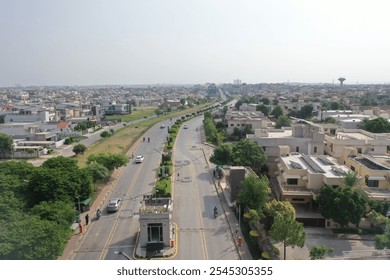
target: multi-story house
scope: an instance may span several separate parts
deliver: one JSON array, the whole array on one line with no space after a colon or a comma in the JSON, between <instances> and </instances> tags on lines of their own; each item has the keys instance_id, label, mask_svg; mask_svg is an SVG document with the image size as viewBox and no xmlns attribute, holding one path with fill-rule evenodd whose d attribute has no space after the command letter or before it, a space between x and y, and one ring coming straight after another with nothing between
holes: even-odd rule
<instances>
[{"instance_id":1,"label":"multi-story house","mask_svg":"<svg viewBox=\"0 0 390 280\"><path fill-rule=\"evenodd\" d=\"M329 131L330 133L325 135L325 146L324 150L326 154L336 158L339 163L344 163L342 159L346 157L342 154L354 152L349 147L355 148L355 154L383 155L386 154L389 144L389 139L388 135L384 134L373 133L360 129L339 129L337 130Z\"/></svg>"},{"instance_id":2,"label":"multi-story house","mask_svg":"<svg viewBox=\"0 0 390 280\"><path fill-rule=\"evenodd\" d=\"M256 111L240 111L228 110L225 116L226 121L228 126L227 128L227 132L230 136L233 133L235 128L239 129L240 131L244 131L246 127L253 131L257 129L263 129L267 128L268 124L268 120L263 113Z\"/></svg>"},{"instance_id":3,"label":"multi-story house","mask_svg":"<svg viewBox=\"0 0 390 280\"><path fill-rule=\"evenodd\" d=\"M323 155L312 156L294 152L292 153L282 153L277 160L279 170L275 173L277 181L277 186L273 186L275 192L278 199L291 202L293 204L307 204L311 205L313 201L323 185L341 186L346 173L350 171L346 166L338 164L332 157Z\"/></svg>"},{"instance_id":4,"label":"multi-story house","mask_svg":"<svg viewBox=\"0 0 390 280\"><path fill-rule=\"evenodd\" d=\"M276 159L280 156L280 146L288 146L290 151L311 155L324 155L324 144L325 134L324 134L321 126L308 121L300 120L300 121L292 125L292 127L279 129L270 128L256 129L254 130L254 134L247 135L247 138L257 142L259 146L261 146L267 156L267 164L269 172L272 176L277 169Z\"/></svg>"},{"instance_id":5,"label":"multi-story house","mask_svg":"<svg viewBox=\"0 0 390 280\"><path fill-rule=\"evenodd\" d=\"M372 199L384 202L385 201L390 201L390 156L386 155L366 155L360 154L356 156L349 156L344 159L345 165L355 172L360 176L362 181L361 184L364 190L368 195Z\"/></svg>"}]
</instances>

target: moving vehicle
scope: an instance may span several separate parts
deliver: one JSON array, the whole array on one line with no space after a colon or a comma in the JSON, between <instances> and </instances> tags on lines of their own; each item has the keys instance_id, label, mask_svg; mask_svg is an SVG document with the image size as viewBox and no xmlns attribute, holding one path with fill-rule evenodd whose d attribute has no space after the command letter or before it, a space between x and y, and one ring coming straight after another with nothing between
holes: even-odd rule
<instances>
[{"instance_id":1,"label":"moving vehicle","mask_svg":"<svg viewBox=\"0 0 390 280\"><path fill-rule=\"evenodd\" d=\"M165 128L165 124L163 122L160 126L160 128Z\"/></svg>"},{"instance_id":2,"label":"moving vehicle","mask_svg":"<svg viewBox=\"0 0 390 280\"><path fill-rule=\"evenodd\" d=\"M140 155L136 156L135 162L138 163L142 163L144 160L144 156L143 155Z\"/></svg>"},{"instance_id":3,"label":"moving vehicle","mask_svg":"<svg viewBox=\"0 0 390 280\"><path fill-rule=\"evenodd\" d=\"M110 212L114 212L118 211L121 204L121 199L119 198L115 198L110 200L109 201L107 208L107 211Z\"/></svg>"},{"instance_id":4,"label":"moving vehicle","mask_svg":"<svg viewBox=\"0 0 390 280\"><path fill-rule=\"evenodd\" d=\"M186 129L188 129L188 125L186 124L184 124L183 128Z\"/></svg>"}]
</instances>

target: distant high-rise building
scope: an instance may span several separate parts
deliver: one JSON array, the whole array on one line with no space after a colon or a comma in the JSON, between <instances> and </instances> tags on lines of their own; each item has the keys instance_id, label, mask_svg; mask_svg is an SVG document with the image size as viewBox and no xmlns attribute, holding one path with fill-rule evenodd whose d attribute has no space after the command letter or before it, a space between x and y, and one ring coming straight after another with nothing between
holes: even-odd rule
<instances>
[{"instance_id":1,"label":"distant high-rise building","mask_svg":"<svg viewBox=\"0 0 390 280\"><path fill-rule=\"evenodd\" d=\"M241 80L239 79L235 79L233 82L234 85L241 85Z\"/></svg>"}]
</instances>

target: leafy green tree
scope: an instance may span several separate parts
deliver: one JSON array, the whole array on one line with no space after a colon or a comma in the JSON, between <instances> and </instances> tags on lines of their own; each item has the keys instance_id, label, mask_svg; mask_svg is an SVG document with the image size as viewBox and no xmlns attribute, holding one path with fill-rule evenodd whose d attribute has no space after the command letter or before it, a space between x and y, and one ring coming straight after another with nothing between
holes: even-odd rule
<instances>
[{"instance_id":1,"label":"leafy green tree","mask_svg":"<svg viewBox=\"0 0 390 280\"><path fill-rule=\"evenodd\" d=\"M258 171L265 163L267 158L261 146L259 146L256 142L252 141L243 140L233 144L232 155L233 156L232 160L234 165L239 166L239 165L244 166L250 166L254 171Z\"/></svg>"},{"instance_id":2,"label":"leafy green tree","mask_svg":"<svg viewBox=\"0 0 390 280\"><path fill-rule=\"evenodd\" d=\"M159 109L157 109L154 111L157 116L163 115L164 111L165 110Z\"/></svg>"},{"instance_id":3,"label":"leafy green tree","mask_svg":"<svg viewBox=\"0 0 390 280\"><path fill-rule=\"evenodd\" d=\"M118 167L125 166L128 162L128 158L124 155L115 154L109 153L100 153L96 155L94 154L89 156L87 160L87 164L91 163L92 162L96 162L106 167L109 171L113 171L116 168L120 168Z\"/></svg>"},{"instance_id":4,"label":"leafy green tree","mask_svg":"<svg viewBox=\"0 0 390 280\"><path fill-rule=\"evenodd\" d=\"M78 144L73 147L73 151L76 155L80 154L84 154L87 149L88 148L84 145L82 144Z\"/></svg>"},{"instance_id":5,"label":"leafy green tree","mask_svg":"<svg viewBox=\"0 0 390 280\"><path fill-rule=\"evenodd\" d=\"M1 133L0 134L0 153L2 153L3 158L5 158L7 154L11 154L13 150L13 141L12 137L9 136L5 134Z\"/></svg>"},{"instance_id":6,"label":"leafy green tree","mask_svg":"<svg viewBox=\"0 0 390 280\"><path fill-rule=\"evenodd\" d=\"M103 131L100 135L102 138L106 138L111 136L111 133L107 131Z\"/></svg>"},{"instance_id":7,"label":"leafy green tree","mask_svg":"<svg viewBox=\"0 0 390 280\"><path fill-rule=\"evenodd\" d=\"M375 238L375 248L378 249L386 249L384 248L390 249L390 222L388 221L387 221L385 233L380 235L376 235Z\"/></svg>"},{"instance_id":8,"label":"leafy green tree","mask_svg":"<svg viewBox=\"0 0 390 280\"><path fill-rule=\"evenodd\" d=\"M18 219L10 223L5 223L0 220L0 228L7 228L7 230L0 230L0 259L7 260L55 260L61 255L71 234L71 230L69 226L66 231L61 225L46 220L42 220L36 216L26 216L20 215Z\"/></svg>"},{"instance_id":9,"label":"leafy green tree","mask_svg":"<svg viewBox=\"0 0 390 280\"><path fill-rule=\"evenodd\" d=\"M24 161L17 161L12 160L8 161L5 161L0 163L0 173L15 176L22 180L28 180L31 175L35 170L36 166L35 168L31 163Z\"/></svg>"},{"instance_id":10,"label":"leafy green tree","mask_svg":"<svg viewBox=\"0 0 390 280\"><path fill-rule=\"evenodd\" d=\"M387 120L382 117L377 118L372 120L367 119L363 119L363 129L370 132L375 133L386 133L390 132L390 124Z\"/></svg>"},{"instance_id":11,"label":"leafy green tree","mask_svg":"<svg viewBox=\"0 0 390 280\"><path fill-rule=\"evenodd\" d=\"M274 199L271 201L266 203L264 207L264 209L265 213L269 215L274 217L278 214L282 215L283 216L288 216L294 218L295 218L295 210L291 203L287 201L278 201Z\"/></svg>"},{"instance_id":12,"label":"leafy green tree","mask_svg":"<svg viewBox=\"0 0 390 280\"><path fill-rule=\"evenodd\" d=\"M110 178L110 174L108 169L103 165L96 162L90 162L87 166L86 168L91 175L93 179L93 182L102 181L106 181Z\"/></svg>"},{"instance_id":13,"label":"leafy green tree","mask_svg":"<svg viewBox=\"0 0 390 280\"><path fill-rule=\"evenodd\" d=\"M351 187L351 188L359 186L361 180L359 176L356 172L352 171L350 171L346 173L342 181L342 184L346 187Z\"/></svg>"},{"instance_id":14,"label":"leafy green tree","mask_svg":"<svg viewBox=\"0 0 390 280\"><path fill-rule=\"evenodd\" d=\"M75 164L75 160L73 159L61 157L55 157L44 162L41 167L38 167L30 179L27 186L27 192L30 205L34 205L39 203L42 201L54 201L58 200L72 202L74 201L76 196L79 195L82 200L90 197L92 189L92 177L85 169L81 169Z\"/></svg>"},{"instance_id":15,"label":"leafy green tree","mask_svg":"<svg viewBox=\"0 0 390 280\"><path fill-rule=\"evenodd\" d=\"M215 144L220 144L216 141L218 141L218 137L217 135L218 131L216 127L215 123L211 115L211 113L207 112L204 115L204 117L203 124L206 136L208 141Z\"/></svg>"},{"instance_id":16,"label":"leafy green tree","mask_svg":"<svg viewBox=\"0 0 390 280\"><path fill-rule=\"evenodd\" d=\"M380 213L379 213L374 210L371 210L366 216L369 221L375 226L378 227L386 225L386 222L388 222L388 218Z\"/></svg>"},{"instance_id":17,"label":"leafy green tree","mask_svg":"<svg viewBox=\"0 0 390 280\"><path fill-rule=\"evenodd\" d=\"M333 251L334 250L323 245L315 245L310 249L310 253L309 254L311 260L315 260L322 259L327 255L332 253Z\"/></svg>"},{"instance_id":18,"label":"leafy green tree","mask_svg":"<svg viewBox=\"0 0 390 280\"><path fill-rule=\"evenodd\" d=\"M280 115L282 116L279 116L276 122L275 127L276 128L287 127L291 125L291 121L289 117L285 115Z\"/></svg>"},{"instance_id":19,"label":"leafy green tree","mask_svg":"<svg viewBox=\"0 0 390 280\"><path fill-rule=\"evenodd\" d=\"M271 228L270 233L271 238L277 242L283 242L284 252L284 258L286 261L286 246L297 246L302 248L304 246L306 239L306 234L303 227L303 224L298 222L293 218L289 216L283 216L279 214L274 217L274 222Z\"/></svg>"},{"instance_id":20,"label":"leafy green tree","mask_svg":"<svg viewBox=\"0 0 390 280\"><path fill-rule=\"evenodd\" d=\"M363 217L369 212L369 200L366 194L362 190L349 187L343 187L343 188L324 185L320 190L320 192L316 199L319 206L320 213L327 219L332 219L342 227L347 227L350 222L357 226L360 222L362 217Z\"/></svg>"},{"instance_id":21,"label":"leafy green tree","mask_svg":"<svg viewBox=\"0 0 390 280\"><path fill-rule=\"evenodd\" d=\"M40 219L50 221L62 226L64 230L68 229L73 222L77 213L74 208L74 204L72 203L61 201L44 201L34 206L31 210L31 214L39 217Z\"/></svg>"},{"instance_id":22,"label":"leafy green tree","mask_svg":"<svg viewBox=\"0 0 390 280\"><path fill-rule=\"evenodd\" d=\"M267 98L265 97L261 99L261 102L265 105L270 105L270 100Z\"/></svg>"},{"instance_id":23,"label":"leafy green tree","mask_svg":"<svg viewBox=\"0 0 390 280\"><path fill-rule=\"evenodd\" d=\"M241 189L239 193L238 199L238 203L247 205L251 209L256 210L261 217L263 211L262 209L266 203L269 199L270 191L268 178L265 176L259 177L254 174L250 174L243 180Z\"/></svg>"},{"instance_id":24,"label":"leafy green tree","mask_svg":"<svg viewBox=\"0 0 390 280\"><path fill-rule=\"evenodd\" d=\"M302 107L298 112L298 117L304 119L308 119L312 117L313 109L312 105L306 105Z\"/></svg>"},{"instance_id":25,"label":"leafy green tree","mask_svg":"<svg viewBox=\"0 0 390 280\"><path fill-rule=\"evenodd\" d=\"M277 119L284 114L282 109L279 105L277 106L271 111L271 115L272 115Z\"/></svg>"},{"instance_id":26,"label":"leafy green tree","mask_svg":"<svg viewBox=\"0 0 390 280\"><path fill-rule=\"evenodd\" d=\"M26 183L24 182L16 176L14 176L7 174L2 174L0 171L0 221L7 223L17 219L20 215L20 211L26 209L26 204L24 196L24 187ZM0 229L4 229L7 227L3 227L2 228L0 224Z\"/></svg>"},{"instance_id":27,"label":"leafy green tree","mask_svg":"<svg viewBox=\"0 0 390 280\"><path fill-rule=\"evenodd\" d=\"M210 158L210 162L211 162L218 165L232 165L233 163L232 159L233 157L233 145L231 144L223 144L218 146L214 149L213 153Z\"/></svg>"},{"instance_id":28,"label":"leafy green tree","mask_svg":"<svg viewBox=\"0 0 390 280\"><path fill-rule=\"evenodd\" d=\"M259 104L261 105L257 105L256 107L256 111L260 111L261 112L266 116L268 116L269 112L269 108L265 105Z\"/></svg>"},{"instance_id":29,"label":"leafy green tree","mask_svg":"<svg viewBox=\"0 0 390 280\"><path fill-rule=\"evenodd\" d=\"M324 121L324 123L336 124L337 122L338 121L334 118L332 117L327 117Z\"/></svg>"}]
</instances>

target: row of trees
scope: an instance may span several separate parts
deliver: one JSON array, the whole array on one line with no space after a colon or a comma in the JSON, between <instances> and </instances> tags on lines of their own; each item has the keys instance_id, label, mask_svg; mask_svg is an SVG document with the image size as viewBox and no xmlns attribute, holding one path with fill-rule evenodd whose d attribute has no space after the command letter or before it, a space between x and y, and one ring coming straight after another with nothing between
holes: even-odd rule
<instances>
[{"instance_id":1,"label":"row of trees","mask_svg":"<svg viewBox=\"0 0 390 280\"><path fill-rule=\"evenodd\" d=\"M306 234L303 228L303 224L296 221L295 218L295 211L293 207L290 203L285 201L283 202L274 200L270 200L270 190L268 178L265 176L258 176L252 173L247 176L243 181L241 190L238 199L238 203L247 206L251 209L249 213L251 217L257 220L270 220L272 225L269 232L272 239L276 242L282 242L284 250L284 259L286 259L286 248L289 246L296 246L303 247L306 240Z\"/></svg>"}]
</instances>

